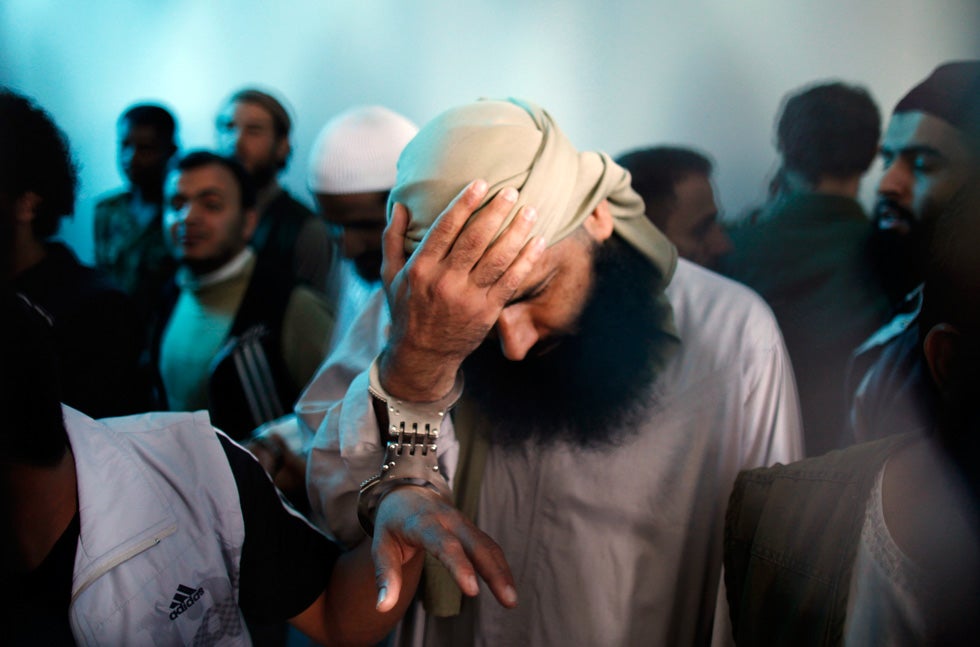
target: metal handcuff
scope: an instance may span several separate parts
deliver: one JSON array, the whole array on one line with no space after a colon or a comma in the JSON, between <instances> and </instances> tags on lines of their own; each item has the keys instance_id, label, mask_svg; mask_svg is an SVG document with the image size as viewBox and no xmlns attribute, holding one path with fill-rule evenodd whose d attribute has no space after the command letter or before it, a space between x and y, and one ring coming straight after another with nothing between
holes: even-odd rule
<instances>
[{"instance_id":1,"label":"metal handcuff","mask_svg":"<svg viewBox=\"0 0 980 647\"><path fill-rule=\"evenodd\" d=\"M449 393L438 401L427 403L404 402L387 394L380 384L378 358L372 362L369 373L369 393L384 403L388 417L386 447L379 473L360 484L357 511L360 524L368 535L373 535L375 518L381 498L400 485L417 485L429 488L451 503L452 495L447 480L441 472L437 462L437 452L439 431L442 421L457 401L463 390L462 372L458 372L453 386Z\"/></svg>"}]
</instances>

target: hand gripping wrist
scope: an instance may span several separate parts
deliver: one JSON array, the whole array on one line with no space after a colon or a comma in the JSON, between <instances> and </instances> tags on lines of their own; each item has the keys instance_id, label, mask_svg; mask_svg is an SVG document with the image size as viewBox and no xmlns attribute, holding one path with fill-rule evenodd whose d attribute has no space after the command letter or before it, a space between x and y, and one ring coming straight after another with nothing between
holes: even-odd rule
<instances>
[{"instance_id":1,"label":"hand gripping wrist","mask_svg":"<svg viewBox=\"0 0 980 647\"><path fill-rule=\"evenodd\" d=\"M426 403L405 402L388 395L380 384L378 361L376 358L370 369L370 394L385 404L387 427L382 433L382 439L386 442L385 453L379 473L361 483L358 498L358 517L361 525L367 534L373 534L375 517L381 500L386 493L401 485L420 485L433 490L451 503L452 497L447 481L439 470L437 462L437 443L440 426L446 415L459 398L463 385L462 373L457 373L455 384L449 393L438 401Z\"/></svg>"}]
</instances>

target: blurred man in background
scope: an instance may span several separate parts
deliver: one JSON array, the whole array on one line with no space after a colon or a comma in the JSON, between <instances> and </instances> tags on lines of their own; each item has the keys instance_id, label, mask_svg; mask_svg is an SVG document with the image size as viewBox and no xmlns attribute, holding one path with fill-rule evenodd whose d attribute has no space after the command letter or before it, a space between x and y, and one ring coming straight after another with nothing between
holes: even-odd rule
<instances>
[{"instance_id":1,"label":"blurred man in background","mask_svg":"<svg viewBox=\"0 0 980 647\"><path fill-rule=\"evenodd\" d=\"M249 174L255 187L258 222L251 243L260 261L292 272L294 277L307 283L311 288L324 294L333 302L337 296L332 274L335 258L335 252L324 223L279 184L278 176L287 166L292 150L290 139L292 120L282 103L269 93L253 88L246 88L236 92L227 100L217 116L216 125L219 152L238 160Z\"/></svg>"},{"instance_id":2,"label":"blurred man in background","mask_svg":"<svg viewBox=\"0 0 980 647\"><path fill-rule=\"evenodd\" d=\"M99 200L95 206L94 233L96 265L107 272L134 300L144 321L148 324L148 319L163 286L175 271L175 263L166 245L162 229L163 185L170 161L176 153L176 122L172 114L163 107L155 104L137 104L129 108L121 115L117 124L119 165L128 183L127 187Z\"/></svg>"},{"instance_id":3,"label":"blurred man in background","mask_svg":"<svg viewBox=\"0 0 980 647\"><path fill-rule=\"evenodd\" d=\"M196 151L182 158L168 179L164 223L180 269L161 306L153 347L167 407L175 411L210 410L212 421L236 439L248 438L254 428L287 412L324 357L334 321L332 312L322 295L296 282L287 269L262 264L248 245L257 224L254 193L248 176L238 162L206 151Z\"/></svg>"},{"instance_id":4,"label":"blurred man in background","mask_svg":"<svg viewBox=\"0 0 980 647\"><path fill-rule=\"evenodd\" d=\"M926 426L937 403L928 386L928 372L921 359L919 316L922 294L919 287L937 219L956 194L980 180L980 60L945 63L910 91L897 103L880 147L885 170L879 184L872 228L872 244L880 276L892 296L909 291L894 317L858 347L848 375L847 392L854 395L843 443L869 440Z\"/></svg>"},{"instance_id":5,"label":"blurred man in background","mask_svg":"<svg viewBox=\"0 0 980 647\"><path fill-rule=\"evenodd\" d=\"M877 107L866 89L838 82L811 84L786 96L776 125L777 145L780 155L778 191L766 205L729 229L734 249L720 261L721 272L757 290L773 308L789 350L800 394L807 453L815 456L836 447L850 402L841 385L853 349L886 320L888 301L875 276L870 251L868 219L857 199L860 183L876 155L880 131L880 119Z\"/></svg>"},{"instance_id":6,"label":"blurred man in background","mask_svg":"<svg viewBox=\"0 0 980 647\"><path fill-rule=\"evenodd\" d=\"M62 218L73 214L78 179L67 139L48 114L24 97L0 88L0 260L4 282L39 309L53 325L65 403L93 416L122 415L146 410L149 403L149 383L140 370L140 353L145 334L131 299L101 271L80 264L68 247L54 239Z\"/></svg>"},{"instance_id":7,"label":"blurred man in background","mask_svg":"<svg viewBox=\"0 0 980 647\"><path fill-rule=\"evenodd\" d=\"M631 173L633 187L644 200L647 216L677 248L680 256L710 269L714 269L719 258L731 251L731 243L720 222L711 181L712 163L707 157L693 150L674 147L656 147L628 152L618 157L616 161Z\"/></svg>"}]
</instances>

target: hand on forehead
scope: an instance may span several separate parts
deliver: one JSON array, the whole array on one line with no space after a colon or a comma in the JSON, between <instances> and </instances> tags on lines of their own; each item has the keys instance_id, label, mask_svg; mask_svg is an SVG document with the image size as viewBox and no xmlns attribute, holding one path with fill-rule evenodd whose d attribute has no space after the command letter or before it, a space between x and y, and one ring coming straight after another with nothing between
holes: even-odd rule
<instances>
[{"instance_id":1,"label":"hand on forehead","mask_svg":"<svg viewBox=\"0 0 980 647\"><path fill-rule=\"evenodd\" d=\"M547 113L535 107L500 101L481 101L447 111L428 124L408 146L399 161L398 177L391 201L404 203L411 215L405 251L411 252L423 238L437 216L455 195L474 178L485 178L489 187L484 205L505 187L517 188L521 194L501 229L507 225L524 205L534 206L540 215L532 233L543 236L551 245L575 229L592 210L583 201L579 187L601 178L601 161L597 154L580 154L564 136Z\"/></svg>"},{"instance_id":2,"label":"hand on forehead","mask_svg":"<svg viewBox=\"0 0 980 647\"><path fill-rule=\"evenodd\" d=\"M439 215L469 182L480 177L490 186L481 207L508 186L519 190L519 197L497 233L506 229L524 205L534 207L538 215L530 234L542 236L550 246L576 230L604 199L608 201L617 233L657 265L667 285L676 261L676 249L644 216L642 199L630 188L630 175L603 152L578 152L547 112L534 104L511 99L507 101L479 101L446 111L424 126L406 147L398 161L397 179L389 201L389 219L393 204L402 203L410 214L405 239L405 253L413 253Z\"/></svg>"}]
</instances>

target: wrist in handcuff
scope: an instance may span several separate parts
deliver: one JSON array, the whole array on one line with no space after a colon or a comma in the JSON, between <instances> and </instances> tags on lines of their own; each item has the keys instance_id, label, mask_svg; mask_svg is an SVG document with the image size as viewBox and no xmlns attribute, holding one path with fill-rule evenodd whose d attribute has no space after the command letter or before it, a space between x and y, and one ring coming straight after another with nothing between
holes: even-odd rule
<instances>
[{"instance_id":1,"label":"wrist in handcuff","mask_svg":"<svg viewBox=\"0 0 980 647\"><path fill-rule=\"evenodd\" d=\"M378 506L385 495L399 486L416 485L431 489L451 503L452 497L447 480L441 472L437 460L439 430L442 422L460 396L463 384L462 374L458 373L454 386L448 394L435 402L423 403L406 402L389 395L381 386L377 358L370 367L370 394L384 406L385 420L379 420L382 424L381 439L385 446L380 472L360 485L358 500L358 520L367 534L372 535Z\"/></svg>"}]
</instances>

